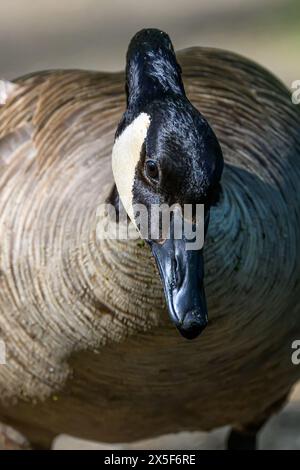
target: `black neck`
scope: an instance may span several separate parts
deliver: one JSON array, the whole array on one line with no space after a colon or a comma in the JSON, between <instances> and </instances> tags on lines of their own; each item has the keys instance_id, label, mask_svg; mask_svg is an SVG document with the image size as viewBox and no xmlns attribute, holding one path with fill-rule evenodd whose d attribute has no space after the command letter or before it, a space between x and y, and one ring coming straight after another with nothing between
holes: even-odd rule
<instances>
[{"instance_id":1,"label":"black neck","mask_svg":"<svg viewBox=\"0 0 300 470\"><path fill-rule=\"evenodd\" d=\"M136 34L131 41L127 54L126 79L127 105L139 108L155 99L161 98L168 94L177 95L185 95L181 74L181 69L177 61L173 47L169 37L166 33L155 29L144 29Z\"/></svg>"}]
</instances>

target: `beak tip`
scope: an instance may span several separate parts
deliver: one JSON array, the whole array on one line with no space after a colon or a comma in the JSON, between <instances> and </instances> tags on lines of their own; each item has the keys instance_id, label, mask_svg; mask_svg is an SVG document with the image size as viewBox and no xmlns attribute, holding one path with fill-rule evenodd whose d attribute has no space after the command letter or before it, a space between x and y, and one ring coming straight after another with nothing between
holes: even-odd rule
<instances>
[{"instance_id":1,"label":"beak tip","mask_svg":"<svg viewBox=\"0 0 300 470\"><path fill-rule=\"evenodd\" d=\"M179 331L183 337L190 340L194 339L200 335L208 324L208 320L206 316L204 318L198 314L200 312L188 312L184 317L181 323L176 325Z\"/></svg>"}]
</instances>

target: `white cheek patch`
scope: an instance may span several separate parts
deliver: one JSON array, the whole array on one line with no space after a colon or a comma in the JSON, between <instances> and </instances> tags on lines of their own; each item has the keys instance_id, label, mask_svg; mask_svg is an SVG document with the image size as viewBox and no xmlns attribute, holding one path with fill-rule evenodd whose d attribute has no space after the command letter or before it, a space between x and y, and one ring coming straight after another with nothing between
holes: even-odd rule
<instances>
[{"instance_id":1,"label":"white cheek patch","mask_svg":"<svg viewBox=\"0 0 300 470\"><path fill-rule=\"evenodd\" d=\"M0 105L5 105L7 101L15 92L19 87L19 86L11 82L4 80L0 80Z\"/></svg>"},{"instance_id":2,"label":"white cheek patch","mask_svg":"<svg viewBox=\"0 0 300 470\"><path fill-rule=\"evenodd\" d=\"M133 206L133 192L132 194L136 167L140 158L142 146L146 138L148 129L150 124L150 116L145 113L141 113L123 132L116 140L112 152L112 170L119 195L125 210L133 223L135 224Z\"/></svg>"}]
</instances>

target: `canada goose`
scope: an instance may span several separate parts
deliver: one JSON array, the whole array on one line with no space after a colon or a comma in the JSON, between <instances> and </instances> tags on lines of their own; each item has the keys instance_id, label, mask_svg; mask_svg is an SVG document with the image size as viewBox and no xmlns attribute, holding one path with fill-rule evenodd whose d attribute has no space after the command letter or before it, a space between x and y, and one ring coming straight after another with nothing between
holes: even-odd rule
<instances>
[{"instance_id":1,"label":"canada goose","mask_svg":"<svg viewBox=\"0 0 300 470\"><path fill-rule=\"evenodd\" d=\"M299 301L299 240L300 114L285 87L266 70L235 54L206 48L187 49L177 54L184 80L169 37L159 30L142 30L131 41L127 56L126 79L127 105L124 98L124 74L77 71L51 71L33 74L11 82L2 82L0 120L0 332L6 344L6 365L0 367L1 419L22 431L34 445L46 447L56 434L65 433L107 442L126 441L182 430L204 430L230 423L233 427L228 447L255 447L255 434L271 414L281 406L300 373L291 361L291 343L300 336ZM204 249L190 255L174 242L102 239L96 236L97 226L107 224L109 215L97 210L106 200L116 205L120 197L129 216L134 218L133 202L205 203L207 232ZM168 288L172 269L189 281L173 285L172 293ZM178 334L168 318L167 310L182 334ZM203 285L203 264L205 269L206 306Z\"/></svg>"}]
</instances>

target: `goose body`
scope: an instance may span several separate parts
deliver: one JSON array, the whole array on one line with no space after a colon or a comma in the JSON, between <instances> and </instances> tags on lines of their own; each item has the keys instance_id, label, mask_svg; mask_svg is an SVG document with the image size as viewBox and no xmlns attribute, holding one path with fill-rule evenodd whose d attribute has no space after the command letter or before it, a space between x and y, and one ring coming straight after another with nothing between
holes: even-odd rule
<instances>
[{"instance_id":1,"label":"goose body","mask_svg":"<svg viewBox=\"0 0 300 470\"><path fill-rule=\"evenodd\" d=\"M126 441L182 430L202 430L228 424L241 426L264 421L283 401L300 375L300 369L291 363L292 342L300 336L299 297L300 253L300 113L284 86L262 68L234 54L206 48L194 48L178 52L186 93L193 105L201 111L212 126L222 148L225 163L220 201L212 210L205 245L205 283L210 323L199 339L188 341L181 337L169 322L160 280L148 246L139 240L97 240L97 225L107 223L106 216L97 212L99 205L107 199L114 185L111 156L115 130L126 105L123 74L77 71L50 71L19 78L9 90L0 111L0 333L7 346L7 366L0 366L1 418L21 430L36 444L46 446L54 436L62 432L103 441Z\"/></svg>"}]
</instances>

